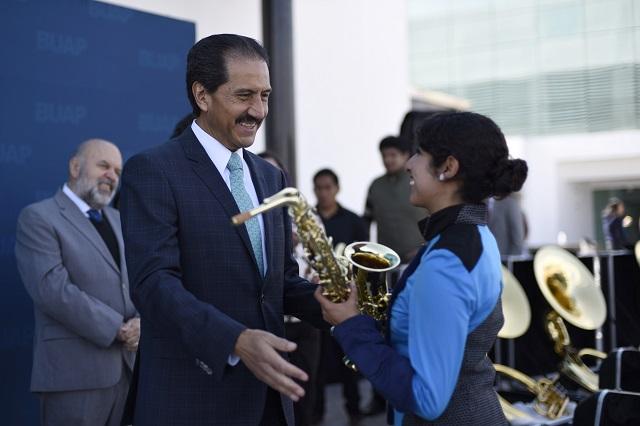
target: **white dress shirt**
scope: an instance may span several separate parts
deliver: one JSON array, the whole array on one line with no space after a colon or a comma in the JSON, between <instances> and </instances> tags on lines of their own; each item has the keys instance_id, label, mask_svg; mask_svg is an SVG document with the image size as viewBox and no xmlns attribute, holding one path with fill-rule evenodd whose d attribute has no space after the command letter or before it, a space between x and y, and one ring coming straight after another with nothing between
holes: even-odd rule
<instances>
[{"instance_id":1,"label":"white dress shirt","mask_svg":"<svg viewBox=\"0 0 640 426\"><path fill-rule=\"evenodd\" d=\"M67 183L65 183L62 189L63 193L69 197L70 199L87 218L89 218L88 211L92 208L83 200L68 187Z\"/></svg>"},{"instance_id":2,"label":"white dress shirt","mask_svg":"<svg viewBox=\"0 0 640 426\"><path fill-rule=\"evenodd\" d=\"M191 128L195 135L203 147L230 190L230 171L226 168L231 156L234 152L231 151L214 138L199 127L194 119ZM253 183L251 179L251 175L249 167L244 158L244 150L240 149L238 153L242 161L244 186L255 208L259 205L258 197ZM267 260L264 228L263 215L257 215L260 227L262 242L263 268L266 276L267 270Z\"/></svg>"}]
</instances>

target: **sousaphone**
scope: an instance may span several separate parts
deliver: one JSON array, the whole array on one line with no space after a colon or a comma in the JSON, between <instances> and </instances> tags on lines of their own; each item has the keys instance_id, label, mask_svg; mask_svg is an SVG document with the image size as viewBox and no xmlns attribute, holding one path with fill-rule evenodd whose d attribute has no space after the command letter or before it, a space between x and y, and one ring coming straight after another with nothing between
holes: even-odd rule
<instances>
[{"instance_id":1,"label":"sousaphone","mask_svg":"<svg viewBox=\"0 0 640 426\"><path fill-rule=\"evenodd\" d=\"M503 291L501 296L504 320L504 324L497 337L511 339L519 337L528 330L531 320L531 309L524 290L516 278L509 270L502 266ZM499 364L494 364L496 372L521 384L535 397L531 405L537 413L551 419L556 419L564 414L569 400L567 396L555 386L555 381L545 378L536 380L515 369ZM506 418L510 421L533 421L532 417L514 406L499 395L499 401Z\"/></svg>"},{"instance_id":2,"label":"sousaphone","mask_svg":"<svg viewBox=\"0 0 640 426\"><path fill-rule=\"evenodd\" d=\"M546 331L554 343L554 350L562 358L560 372L587 391L594 392L598 390L598 376L584 364L582 357L587 355L603 359L607 357L605 353L592 349L576 350L572 345L564 320L579 328L587 330L595 330L602 326L606 318L606 304L601 289L595 283L593 275L574 255L557 246L546 246L538 250L534 258L534 272L539 288L552 309L546 316Z\"/></svg>"}]
</instances>

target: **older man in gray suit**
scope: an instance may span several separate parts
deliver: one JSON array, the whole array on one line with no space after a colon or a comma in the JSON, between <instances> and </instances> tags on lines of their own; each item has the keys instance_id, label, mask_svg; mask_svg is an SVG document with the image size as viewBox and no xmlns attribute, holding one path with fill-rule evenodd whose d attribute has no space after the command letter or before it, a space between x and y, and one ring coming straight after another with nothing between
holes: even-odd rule
<instances>
[{"instance_id":1,"label":"older man in gray suit","mask_svg":"<svg viewBox=\"0 0 640 426\"><path fill-rule=\"evenodd\" d=\"M128 389L133 360L139 337L139 320L130 299L119 213L109 206L118 185L122 164L121 155L117 147L108 141L93 139L81 144L69 162L69 180L53 197L26 207L18 218L16 252L18 268L25 286L34 303L35 323L34 350L31 391L39 394L41 403L41 423L45 425L119 425Z\"/></svg>"}]
</instances>

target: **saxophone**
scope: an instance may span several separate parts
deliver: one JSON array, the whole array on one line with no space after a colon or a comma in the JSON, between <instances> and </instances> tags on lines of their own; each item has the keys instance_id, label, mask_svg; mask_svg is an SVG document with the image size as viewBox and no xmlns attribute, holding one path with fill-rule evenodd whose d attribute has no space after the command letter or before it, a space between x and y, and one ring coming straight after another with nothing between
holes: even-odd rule
<instances>
[{"instance_id":1,"label":"saxophone","mask_svg":"<svg viewBox=\"0 0 640 426\"><path fill-rule=\"evenodd\" d=\"M377 291L368 280L368 274L372 272L380 276L398 266L400 262L399 256L392 250L382 245L369 242L359 242L351 244L345 248L345 255L336 255L333 250L331 239L327 237L323 227L319 224L315 211L296 188L288 187L265 199L262 204L251 210L236 215L232 219L233 225L239 225L259 214L280 206L288 206L290 215L297 226L297 232L310 265L318 274L320 283L323 287L323 296L335 303L343 302L348 299L350 292L349 284L353 274L356 278L356 285L358 289L358 306L360 311L373 317L378 320L385 320L389 299L388 285L379 285Z\"/></svg>"}]
</instances>

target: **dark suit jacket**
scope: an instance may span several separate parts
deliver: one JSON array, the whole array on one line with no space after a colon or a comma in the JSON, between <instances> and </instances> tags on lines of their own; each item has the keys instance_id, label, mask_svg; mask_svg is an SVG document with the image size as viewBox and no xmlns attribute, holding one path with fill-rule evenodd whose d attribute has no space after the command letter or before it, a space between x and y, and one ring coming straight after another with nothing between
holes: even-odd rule
<instances>
[{"instance_id":1,"label":"dark suit jacket","mask_svg":"<svg viewBox=\"0 0 640 426\"><path fill-rule=\"evenodd\" d=\"M156 148L131 158L125 166L122 181L121 211L132 297L141 314L142 323L139 374L135 412L135 425L258 425L263 412L267 388L241 363L232 367L227 362L239 334L246 328L264 329L279 336L284 336L283 314L293 314L323 327L319 306L312 295L315 287L298 276L298 266L291 254L291 227L286 208L278 208L263 214L268 265L265 278L260 276L245 226L234 227L230 218L239 211L229 189L189 127L178 137ZM250 168L253 182L260 201L283 188L285 181L282 172L246 150L244 157ZM283 395L282 404L288 423L293 426L292 401Z\"/></svg>"}]
</instances>

